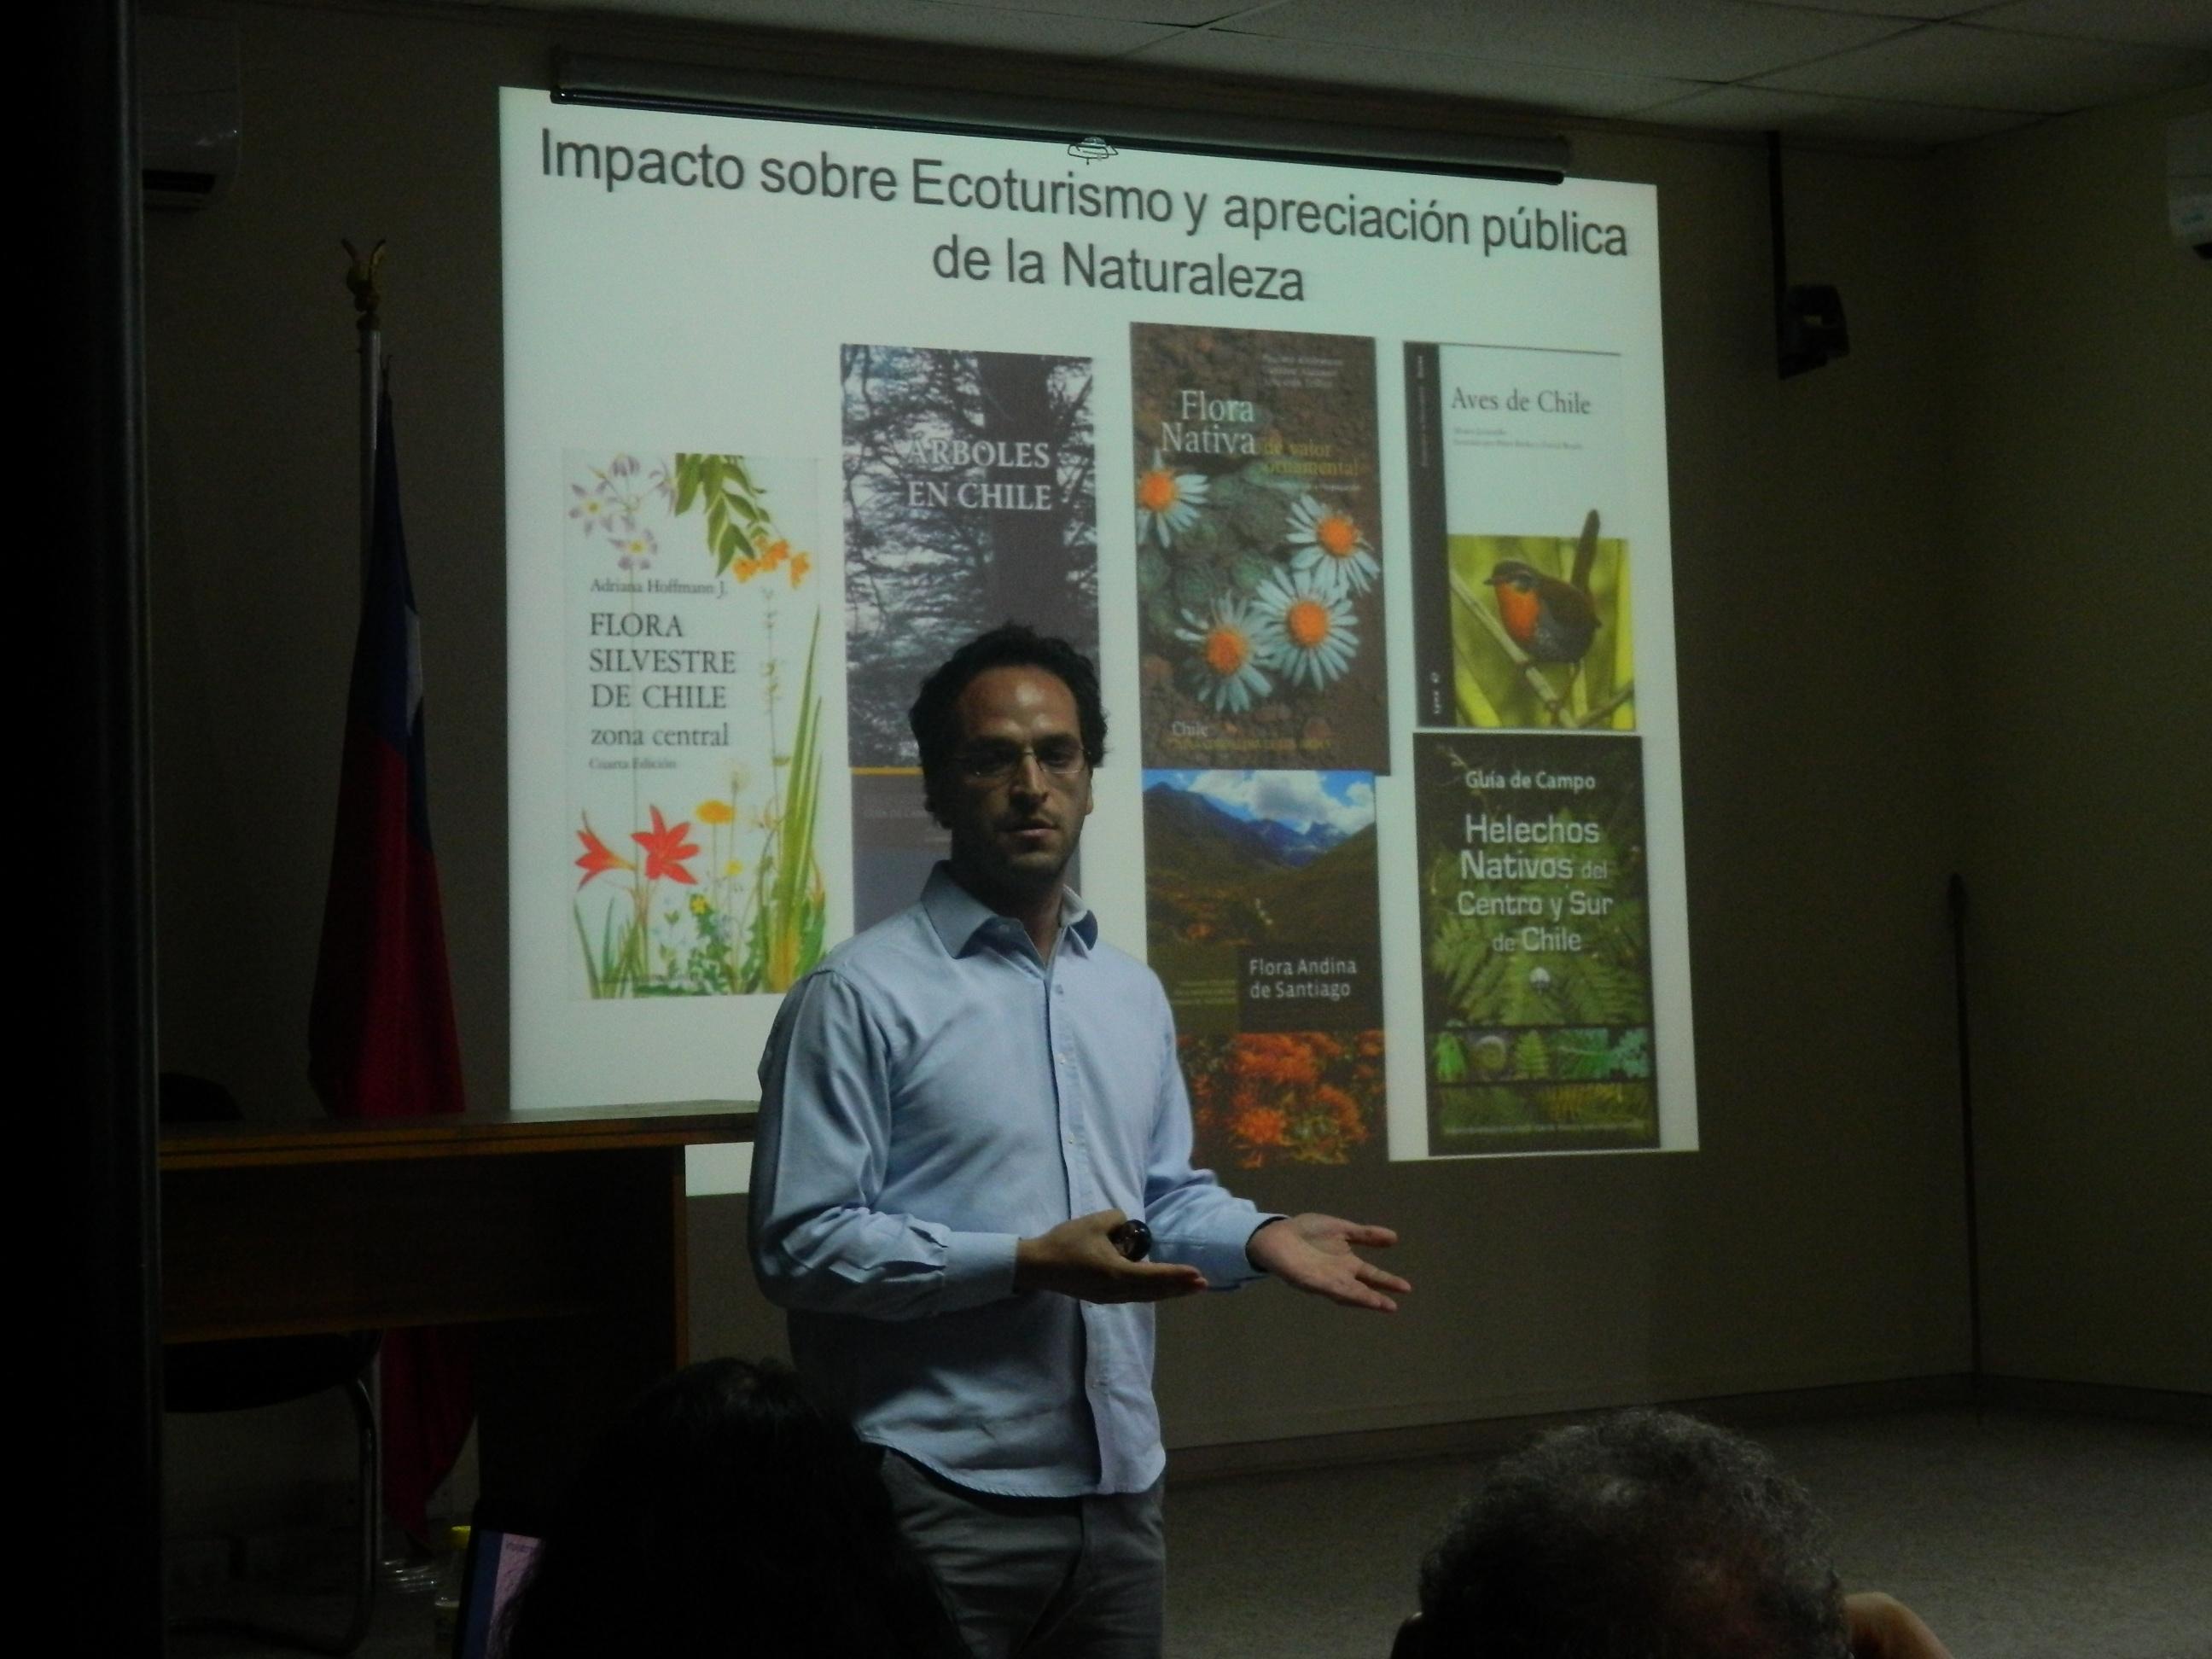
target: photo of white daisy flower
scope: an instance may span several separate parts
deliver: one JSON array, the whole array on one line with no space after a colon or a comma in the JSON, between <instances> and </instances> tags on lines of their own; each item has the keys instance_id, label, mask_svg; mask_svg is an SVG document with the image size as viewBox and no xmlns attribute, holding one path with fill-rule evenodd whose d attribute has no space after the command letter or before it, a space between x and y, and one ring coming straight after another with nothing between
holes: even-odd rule
<instances>
[{"instance_id":1,"label":"photo of white daisy flower","mask_svg":"<svg viewBox=\"0 0 2212 1659\"><path fill-rule=\"evenodd\" d=\"M1273 685L1261 665L1274 646L1274 627L1243 599L1227 594L1216 599L1203 619L1186 611L1176 636L1198 648L1182 665L1184 683L1194 696L1223 714L1241 714L1273 693Z\"/></svg>"},{"instance_id":2,"label":"photo of white daisy flower","mask_svg":"<svg viewBox=\"0 0 2212 1659\"><path fill-rule=\"evenodd\" d=\"M1291 568L1315 586L1333 596L1367 592L1380 570L1362 529L1348 514L1309 495L1302 496L1292 509L1285 541L1292 548Z\"/></svg>"},{"instance_id":3,"label":"photo of white daisy flower","mask_svg":"<svg viewBox=\"0 0 2212 1659\"><path fill-rule=\"evenodd\" d=\"M1141 544L1149 535L1164 548L1172 545L1174 537L1190 527L1207 497L1207 479L1200 473L1177 471L1165 464L1159 450L1153 450L1152 466L1139 475L1135 489L1138 514L1138 541Z\"/></svg>"},{"instance_id":4,"label":"photo of white daisy flower","mask_svg":"<svg viewBox=\"0 0 2212 1659\"><path fill-rule=\"evenodd\" d=\"M1318 584L1279 571L1264 585L1252 604L1255 611L1268 627L1272 635L1263 663L1295 685L1303 684L1318 691L1343 675L1358 653L1358 622L1346 595L1322 592Z\"/></svg>"}]
</instances>

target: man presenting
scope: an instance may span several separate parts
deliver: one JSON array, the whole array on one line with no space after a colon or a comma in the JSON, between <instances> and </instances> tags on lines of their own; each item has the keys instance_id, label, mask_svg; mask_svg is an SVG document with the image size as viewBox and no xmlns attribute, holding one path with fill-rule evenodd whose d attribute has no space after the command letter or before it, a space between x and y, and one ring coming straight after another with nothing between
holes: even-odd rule
<instances>
[{"instance_id":1,"label":"man presenting","mask_svg":"<svg viewBox=\"0 0 2212 1659\"><path fill-rule=\"evenodd\" d=\"M952 841L916 906L840 946L789 993L765 1052L751 1212L751 1258L765 1294L786 1309L799 1370L886 1452L884 1476L903 1523L932 1564L978 1659L1063 1655L1157 1656L1162 1641L1164 1454L1152 1394L1152 1303L1269 1274L1346 1305L1392 1312L1407 1283L1360 1259L1352 1247L1392 1245L1394 1233L1324 1216L1267 1217L1190 1165L1191 1121L1164 993L1149 969L1099 940L1097 921L1061 880L1081 835L1107 731L1094 668L1074 647L1011 624L971 641L927 679L911 712L929 808Z\"/></svg>"}]
</instances>

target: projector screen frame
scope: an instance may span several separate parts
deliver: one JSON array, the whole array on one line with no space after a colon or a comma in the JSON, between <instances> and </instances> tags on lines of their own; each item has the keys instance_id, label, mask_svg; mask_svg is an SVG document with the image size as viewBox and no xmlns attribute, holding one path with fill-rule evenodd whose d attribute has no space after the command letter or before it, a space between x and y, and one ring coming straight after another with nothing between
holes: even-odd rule
<instances>
[{"instance_id":1,"label":"projector screen frame","mask_svg":"<svg viewBox=\"0 0 2212 1659\"><path fill-rule=\"evenodd\" d=\"M1562 133L1449 133L1256 118L1185 108L1154 108L1097 100L910 88L878 81L832 79L754 69L679 64L556 49L550 92L555 103L1064 143L1100 140L1119 149L1347 167L1386 167L1411 173L1557 186L1571 176L1571 145Z\"/></svg>"},{"instance_id":2,"label":"projector screen frame","mask_svg":"<svg viewBox=\"0 0 2212 1659\"><path fill-rule=\"evenodd\" d=\"M648 84L644 75L604 76L588 82L580 70L591 60L565 59L574 71L562 88L532 91L523 85L507 88L502 97L543 100L540 108L568 106L580 124L632 117L642 119L696 119L704 129L733 118L740 126L754 122L763 127L781 127L795 134L842 127L857 136L872 132L881 141L895 146L910 146L927 136L940 135L955 144L1009 143L1024 147L1057 149L1067 145L1072 137L1088 137L1102 130L1125 136L1132 125L1127 118L1112 118L1089 131L1055 125L1041 131L1031 125L986 125L986 117L979 115L977 105L963 99L961 92L932 88L905 88L892 85L910 111L889 116L867 111L866 94L889 83L879 81L836 84L843 95L834 108L795 107L780 100L741 104L736 100L738 93L773 86L788 94L795 86L824 86L831 83L811 82L802 76L786 76L766 70L749 78L742 73L723 77L710 70L702 72L683 67L672 72L672 82L662 82L658 88ZM1624 187L1650 192L1654 187L1647 182L1605 179L1570 179L1563 173L1547 174L1538 183L1516 174L1501 175L1497 169L1471 164L1464 157L1448 166L1431 157L1407 157L1391 153L1402 147L1394 144L1376 144L1375 153L1342 149L1319 156L1285 149L1280 143L1263 145L1218 141L1209 143L1187 137L1149 144L1139 139L1129 141L1132 161L1144 166L1158 166L1190 161L1241 167L1277 164L1321 168L1341 174L1361 169L1421 174L1437 179L1449 179L1463 185L1487 190L1521 191L1534 206L1534 198L1554 195L1553 185L1566 185L1557 191L1562 213L1568 204L1564 198L1571 197L1585 184L1601 190ZM1522 1155L1531 1152L1549 1156L1606 1155L1624 1151L1674 1152L1694 1150L1698 1145L1694 1101L1695 1097L1692 1042L1686 1030L1682 1030L1679 1040L1662 1046L1662 1053L1670 1056L1663 1069L1670 1072L1679 1066L1687 1072L1687 1086L1662 1094L1656 1144L1522 1146L1443 1146L1435 1139L1439 1131L1398 1121L1408 1115L1407 1103L1396 1098L1404 1091L1394 1078L1379 1120L1385 1130L1384 1144L1394 1149L1407 1139L1409 1128L1414 1139L1407 1143L1424 1149L1391 1155L1390 1162L1464 1158L1470 1156ZM726 1171L692 1170L686 1184L695 1192L742 1190L743 1175L733 1170ZM1446 323L1401 325L1382 331L1379 337L1401 337L1410 343L1421 338L1450 340L1457 337L1455 325ZM1687 1026L1688 988L1684 974L1679 988L1672 984L1673 975L1656 987L1672 1006L1673 1019L1662 1018L1661 1024ZM1670 719L1663 732L1645 733L1659 740L1647 746L1647 754L1668 755L1664 773L1678 792L1679 776L1672 751L1678 740ZM1417 1008L1397 1006L1408 1000L1403 987L1394 987L1387 995L1392 1009L1382 1023L1394 1028L1410 1027L1424 1018ZM1418 811L1407 798L1393 808L1400 825L1385 838L1401 842L1417 831ZM1140 893L1134 896L1116 890L1106 895L1114 903L1114 914L1145 915L1146 897ZM1126 836L1139 827L1125 809L1127 804L1115 802L1114 823L1107 826ZM611 271L605 274L599 290L605 293L627 292L631 278ZM687 1050L696 1046L702 1054L711 1048L718 1053L726 1035L718 1025L713 1043L694 1044L687 1039L682 1047ZM1666 849L1670 864L1680 865L1679 825L1663 838L1677 844ZM1666 517L1662 460L1656 505L1662 524ZM1395 406L1395 395L1387 391L1387 379L1377 379L1377 393L1382 404ZM1671 647L1667 653L1668 669L1664 677L1665 702L1672 706ZM910 112L927 93L934 94L929 115ZM962 114L951 119L933 112L943 107L948 100L957 104ZM1377 942L1379 957L1394 957L1397 947L1387 938ZM542 695L551 689L539 688L534 700L548 708L562 699ZM1272 128L1280 137L1294 137L1300 135L1287 123ZM1592 351L1559 348L1533 347L1536 350L1566 350L1570 356L1591 356ZM1661 853L1661 835L1656 824L1650 845L1652 854ZM1117 354L1094 347L1090 355L1105 362ZM542 260L535 257L521 260L521 268L538 270ZM1411 1109L1418 1115L1426 1115L1433 1102L1415 1104ZM1656 253L1656 228L1646 223L1640 234L1654 238L1650 246ZM724 1064L716 1074L716 1085L698 1087L720 1086L731 1067ZM1325 336L1329 331L1309 327L1290 332ZM527 507L513 501L510 511L529 518ZM980 105L982 110L994 111L998 107L988 94ZM1095 106L1053 104L1052 108L1087 109ZM605 343L594 335L594 349L605 352ZM503 192L520 181L520 173L516 179L503 180ZM997 323L994 313L993 325L984 332L996 339ZM850 853L833 838L832 845L839 854ZM1130 106L1143 114L1150 113L1151 106ZM1192 319L1172 319L1176 325L1188 326ZM523 1018L518 1003L517 1028L519 1036ZM1394 702L1402 700L1403 688L1393 693ZM797 385L803 381L785 377L781 383ZM1649 305L1656 324L1656 301L1653 298ZM510 333L508 343L511 351L518 337ZM1595 356L1613 356L1613 352L1596 350ZM855 102L864 106L860 113L853 112ZM541 248L537 252L550 255L555 249ZM1395 765L1405 765L1405 757L1398 757ZM1398 738L1390 739L1395 751L1399 745ZM518 1049L518 1076L523 1060ZM1042 106L1045 100L1030 100L1033 106ZM520 699L530 703L534 698L526 695ZM1026 349L1037 349L1034 341L1030 341ZM1658 361L1656 349L1650 361L1656 365ZM1663 445L1654 451L1663 457ZM599 192L593 192L591 200L599 200ZM510 404L510 425L515 411ZM1656 665L1648 661L1641 665L1649 668ZM515 878L519 886L523 881L519 872ZM718 259L714 269L725 269ZM1121 690L1127 694L1133 688L1124 686ZM704 96L710 88L715 97ZM1662 604L1660 618L1664 619L1665 608ZM510 453L511 471L515 459ZM506 199L528 199L525 197L512 197ZM1495 349L1494 344L1478 349ZM708 136L702 131L694 137ZM695 416L709 406L702 405ZM1467 349L1463 343L1454 349ZM1389 129L1372 129L1388 133ZM840 931L848 924L840 922ZM663 1011L677 1006L672 1002ZM766 453L775 454L772 446ZM659 66L646 65L651 70ZM622 441L630 441L625 434ZM518 974L523 970L518 961ZM1098 159L1105 159L1103 149Z\"/></svg>"}]
</instances>

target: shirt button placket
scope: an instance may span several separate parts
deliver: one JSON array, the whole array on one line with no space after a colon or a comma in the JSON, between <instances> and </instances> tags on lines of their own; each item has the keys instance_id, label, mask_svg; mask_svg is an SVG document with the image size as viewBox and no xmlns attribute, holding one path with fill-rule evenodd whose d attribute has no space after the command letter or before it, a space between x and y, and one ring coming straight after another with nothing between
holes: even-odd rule
<instances>
[{"instance_id":1,"label":"shirt button placket","mask_svg":"<svg viewBox=\"0 0 2212 1659\"><path fill-rule=\"evenodd\" d=\"M1085 1213L1103 1206L1090 1168L1084 1126L1085 1115L1075 1068L1073 1041L1065 1018L1065 986L1060 976L1060 964L1056 960L1051 969L1047 1009L1060 1109L1064 1153L1068 1171L1071 1206L1076 1213Z\"/></svg>"},{"instance_id":2,"label":"shirt button placket","mask_svg":"<svg viewBox=\"0 0 2212 1659\"><path fill-rule=\"evenodd\" d=\"M1045 969L1042 1000L1048 1065L1052 1073L1057 1126L1062 1149L1063 1164L1070 1215L1084 1213L1091 1207L1084 1202L1084 1183L1079 1158L1079 1141L1072 1115L1067 1054L1055 1010L1054 996L1058 989L1056 964Z\"/></svg>"}]
</instances>

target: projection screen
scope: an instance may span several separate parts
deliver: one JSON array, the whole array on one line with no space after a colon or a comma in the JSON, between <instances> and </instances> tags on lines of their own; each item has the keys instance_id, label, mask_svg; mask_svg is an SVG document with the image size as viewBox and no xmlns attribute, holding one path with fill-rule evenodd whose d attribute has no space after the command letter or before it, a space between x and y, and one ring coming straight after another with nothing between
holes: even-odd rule
<instances>
[{"instance_id":1,"label":"projection screen","mask_svg":"<svg viewBox=\"0 0 2212 1659\"><path fill-rule=\"evenodd\" d=\"M1492 1154L1692 1149L1696 1138L1654 189L1577 179L1560 184L904 129L575 106L513 88L502 94L514 1100L517 1109L755 1096L755 1066L782 991L835 944L910 902L944 840L924 812L905 712L920 676L966 636L1010 617L1073 639L1098 660L1113 728L1074 881L1112 942L1151 963L1175 1006L1203 1163L1227 1170ZM695 1191L741 1187L744 1159L695 1163Z\"/></svg>"}]
</instances>

